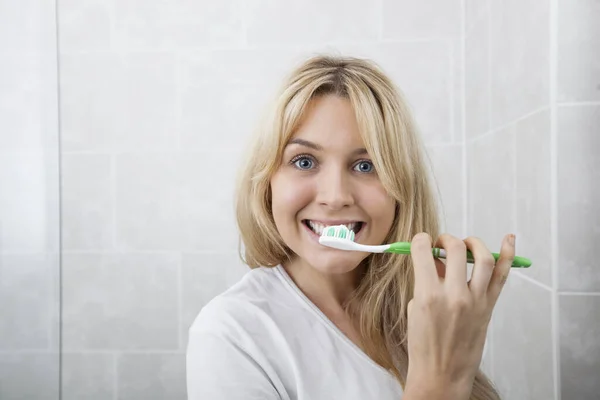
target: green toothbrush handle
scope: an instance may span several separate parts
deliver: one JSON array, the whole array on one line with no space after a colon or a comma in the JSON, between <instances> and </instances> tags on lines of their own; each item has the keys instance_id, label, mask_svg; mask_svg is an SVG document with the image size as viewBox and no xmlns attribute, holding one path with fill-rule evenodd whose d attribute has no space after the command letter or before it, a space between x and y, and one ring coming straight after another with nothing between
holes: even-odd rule
<instances>
[{"instance_id":1,"label":"green toothbrush handle","mask_svg":"<svg viewBox=\"0 0 600 400\"><path fill-rule=\"evenodd\" d=\"M528 258L517 256L515 256L513 262L511 266L513 268L528 268L531 266L532 262ZM472 253L469 251L467 251L467 261L470 263L474 263L474 259ZM491 253L496 261L498 261L500 254L498 253Z\"/></svg>"},{"instance_id":2,"label":"green toothbrush handle","mask_svg":"<svg viewBox=\"0 0 600 400\"><path fill-rule=\"evenodd\" d=\"M390 246L385 252L393 253L398 254L410 254L410 243L406 242L399 242L390 244ZM515 256L513 262L511 266L513 268L529 268L532 263L530 259L523 257ZM441 258L445 258L445 250L437 248L433 248L432 251L434 257ZM474 259L473 255L471 251L467 250L467 263L474 263ZM496 261L498 260L500 256L499 253L491 253Z\"/></svg>"}]
</instances>

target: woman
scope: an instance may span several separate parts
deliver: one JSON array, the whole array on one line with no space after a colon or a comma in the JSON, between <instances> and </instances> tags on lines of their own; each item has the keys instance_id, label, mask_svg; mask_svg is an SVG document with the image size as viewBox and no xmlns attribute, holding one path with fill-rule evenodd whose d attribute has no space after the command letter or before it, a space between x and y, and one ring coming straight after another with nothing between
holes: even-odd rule
<instances>
[{"instance_id":1,"label":"woman","mask_svg":"<svg viewBox=\"0 0 600 400\"><path fill-rule=\"evenodd\" d=\"M497 264L481 240L473 237L461 240L447 234L439 235L436 202L429 183L422 145L407 107L392 83L375 65L360 59L322 56L309 59L291 74L283 88L242 169L237 196L237 218L244 249L244 260L251 269L242 280L204 306L190 329L187 357L188 399L214 399L379 399L496 399L500 396L479 369L488 323L514 256L514 235L506 235ZM336 250L320 245L317 239L325 226L343 224L356 232L355 241L369 245L412 240L412 255L374 254ZM432 244L449 251L445 263L432 257ZM475 260L472 276L467 280L466 249L472 250Z\"/></svg>"}]
</instances>

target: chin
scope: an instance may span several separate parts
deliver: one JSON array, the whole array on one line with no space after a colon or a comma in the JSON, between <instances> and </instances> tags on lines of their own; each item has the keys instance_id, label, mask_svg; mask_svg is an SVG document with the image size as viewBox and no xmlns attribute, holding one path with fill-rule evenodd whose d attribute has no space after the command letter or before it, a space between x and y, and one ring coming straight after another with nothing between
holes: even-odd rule
<instances>
[{"instance_id":1,"label":"chin","mask_svg":"<svg viewBox=\"0 0 600 400\"><path fill-rule=\"evenodd\" d=\"M299 255L303 260L313 268L324 274L344 274L352 272L356 269L367 256L368 254L357 252L353 252L327 248L324 247L316 251L309 249L303 254Z\"/></svg>"},{"instance_id":2,"label":"chin","mask_svg":"<svg viewBox=\"0 0 600 400\"><path fill-rule=\"evenodd\" d=\"M321 245L318 240L319 236L304 224L301 224L299 242L297 242L299 252L295 253L310 266L321 273L326 274L345 274L354 271L369 254L367 253L335 249ZM364 232L360 232L357 238L360 238Z\"/></svg>"}]
</instances>

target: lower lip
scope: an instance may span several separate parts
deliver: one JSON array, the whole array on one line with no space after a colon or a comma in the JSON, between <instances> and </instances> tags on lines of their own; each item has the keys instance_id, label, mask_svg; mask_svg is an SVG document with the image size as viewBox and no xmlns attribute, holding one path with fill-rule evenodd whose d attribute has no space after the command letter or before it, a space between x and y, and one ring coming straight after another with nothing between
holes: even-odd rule
<instances>
[{"instance_id":1,"label":"lower lip","mask_svg":"<svg viewBox=\"0 0 600 400\"><path fill-rule=\"evenodd\" d=\"M310 229L306 224L301 221L300 223L309 235L311 239L315 241L320 244L319 241L320 235L319 235ZM359 232L355 234L355 237L354 241L357 242L357 240L365 229L366 225L367 224L363 222L363 224Z\"/></svg>"}]
</instances>

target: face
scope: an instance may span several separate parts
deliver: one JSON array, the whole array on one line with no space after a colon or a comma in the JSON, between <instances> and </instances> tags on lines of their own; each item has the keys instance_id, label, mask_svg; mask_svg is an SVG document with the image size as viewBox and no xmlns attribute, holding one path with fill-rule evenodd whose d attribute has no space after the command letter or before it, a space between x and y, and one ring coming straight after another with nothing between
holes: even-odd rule
<instances>
[{"instance_id":1,"label":"face","mask_svg":"<svg viewBox=\"0 0 600 400\"><path fill-rule=\"evenodd\" d=\"M348 100L331 95L313 99L305 114L302 124L285 147L281 164L271 180L272 212L277 229L287 245L297 256L294 262L300 262L327 274L352 272L368 254L334 249L319 244L318 240L325 226L344 224L355 232L355 241L364 244L382 244L390 229L394 217L395 203L382 186L370 157L361 138L352 106Z\"/></svg>"}]
</instances>

